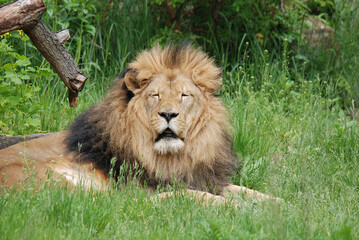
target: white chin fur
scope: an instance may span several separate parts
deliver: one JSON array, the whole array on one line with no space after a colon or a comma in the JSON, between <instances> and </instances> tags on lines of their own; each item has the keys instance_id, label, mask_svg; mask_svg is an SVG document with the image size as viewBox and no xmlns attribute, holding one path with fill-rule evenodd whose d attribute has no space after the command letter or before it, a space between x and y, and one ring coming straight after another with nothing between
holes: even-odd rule
<instances>
[{"instance_id":1,"label":"white chin fur","mask_svg":"<svg viewBox=\"0 0 359 240\"><path fill-rule=\"evenodd\" d=\"M165 138L160 140L155 143L154 148L157 153L161 155L171 154L175 154L179 152L184 146L184 142L181 139L177 138L176 139L170 138Z\"/></svg>"}]
</instances>

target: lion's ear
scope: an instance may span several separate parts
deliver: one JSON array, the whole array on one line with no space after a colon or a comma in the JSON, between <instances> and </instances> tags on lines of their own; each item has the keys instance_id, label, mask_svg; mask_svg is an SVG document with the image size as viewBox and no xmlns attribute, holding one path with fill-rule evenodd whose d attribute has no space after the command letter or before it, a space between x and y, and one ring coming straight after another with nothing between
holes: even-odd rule
<instances>
[{"instance_id":1,"label":"lion's ear","mask_svg":"<svg viewBox=\"0 0 359 240\"><path fill-rule=\"evenodd\" d=\"M212 67L212 68L208 70L208 69L203 70L201 69L193 71L192 76L194 80L194 81L199 87L203 88L203 90L212 94L216 94L222 84L222 75L223 69L215 67Z\"/></svg>"},{"instance_id":2,"label":"lion's ear","mask_svg":"<svg viewBox=\"0 0 359 240\"><path fill-rule=\"evenodd\" d=\"M124 81L126 86L129 90L133 92L134 91L140 88L140 84L137 78L137 73L136 71L132 69L128 69L124 77Z\"/></svg>"},{"instance_id":3,"label":"lion's ear","mask_svg":"<svg viewBox=\"0 0 359 240\"><path fill-rule=\"evenodd\" d=\"M133 69L129 68L127 72L124 77L124 82L129 91L135 92L137 90L142 89L146 86L147 86L150 81L150 77L147 76L146 72L141 72L141 74L139 74L139 72Z\"/></svg>"}]
</instances>

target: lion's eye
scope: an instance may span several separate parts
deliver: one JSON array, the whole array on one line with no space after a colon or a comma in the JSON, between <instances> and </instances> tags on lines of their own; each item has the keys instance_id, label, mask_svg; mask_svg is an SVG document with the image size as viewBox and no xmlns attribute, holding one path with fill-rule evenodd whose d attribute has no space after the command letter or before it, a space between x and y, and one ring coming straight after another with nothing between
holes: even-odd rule
<instances>
[{"instance_id":1,"label":"lion's eye","mask_svg":"<svg viewBox=\"0 0 359 240\"><path fill-rule=\"evenodd\" d=\"M182 97L188 97L190 95L188 94L182 93Z\"/></svg>"},{"instance_id":2,"label":"lion's eye","mask_svg":"<svg viewBox=\"0 0 359 240\"><path fill-rule=\"evenodd\" d=\"M152 93L152 97L159 98L159 94L158 93L154 93L153 95Z\"/></svg>"}]
</instances>

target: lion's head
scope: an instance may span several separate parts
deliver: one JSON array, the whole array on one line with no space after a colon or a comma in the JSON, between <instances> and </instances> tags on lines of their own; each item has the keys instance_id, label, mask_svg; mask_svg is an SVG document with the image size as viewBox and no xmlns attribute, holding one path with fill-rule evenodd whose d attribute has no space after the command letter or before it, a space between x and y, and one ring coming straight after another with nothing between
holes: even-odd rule
<instances>
[{"instance_id":1,"label":"lion's head","mask_svg":"<svg viewBox=\"0 0 359 240\"><path fill-rule=\"evenodd\" d=\"M147 182L170 183L175 179L183 179L190 188L203 189L215 187L219 188L227 184L235 162L231 149L231 142L226 131L229 128L226 111L219 98L214 96L221 85L221 69L215 66L212 59L202 52L189 45L177 47L171 45L163 48L156 46L150 50L141 52L114 84L107 98L86 112L75 121L67 141L70 150L76 151L81 143L80 158L97 162L101 166L108 166L112 157L117 157L119 166L124 162L131 164L136 162L144 168Z\"/></svg>"}]
</instances>

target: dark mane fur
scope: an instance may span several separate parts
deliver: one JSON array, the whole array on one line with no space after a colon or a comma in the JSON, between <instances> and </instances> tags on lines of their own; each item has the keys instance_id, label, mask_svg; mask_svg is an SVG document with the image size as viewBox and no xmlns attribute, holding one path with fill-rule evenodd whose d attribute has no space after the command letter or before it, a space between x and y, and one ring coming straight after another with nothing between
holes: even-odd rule
<instances>
[{"instance_id":1,"label":"dark mane fur","mask_svg":"<svg viewBox=\"0 0 359 240\"><path fill-rule=\"evenodd\" d=\"M78 153L78 160L82 162L90 162L94 163L96 167L101 169L108 173L111 168L111 159L116 157L118 162L116 165L122 165L121 158L111 151L109 140L109 136L104 136L104 130L100 123L104 118L104 112L99 111L97 105L95 105L87 110L74 120L69 129L69 134L65 140L65 144L70 152ZM123 81L123 78L127 72L132 69L127 68L119 74L114 81L114 88L118 88L119 84L122 91L123 98L120 100L128 103L134 95L131 91L129 91Z\"/></svg>"},{"instance_id":2,"label":"dark mane fur","mask_svg":"<svg viewBox=\"0 0 359 240\"><path fill-rule=\"evenodd\" d=\"M93 118L94 106L80 115L72 124L69 129L69 134L66 139L65 142L69 151L79 153L78 161L85 162L89 161L94 162L95 166L108 172L110 168L111 159L116 156L109 150L108 141L105 136L100 135L101 130L97 124L97 120Z\"/></svg>"}]
</instances>

